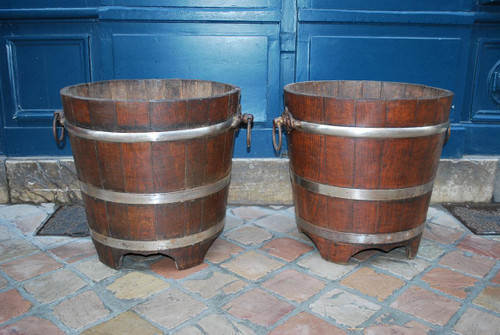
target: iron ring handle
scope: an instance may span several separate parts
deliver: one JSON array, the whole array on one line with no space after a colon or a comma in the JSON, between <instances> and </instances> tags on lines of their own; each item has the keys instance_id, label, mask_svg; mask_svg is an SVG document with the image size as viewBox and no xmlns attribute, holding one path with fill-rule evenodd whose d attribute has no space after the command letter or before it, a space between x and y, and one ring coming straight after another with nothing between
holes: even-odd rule
<instances>
[{"instance_id":1,"label":"iron ring handle","mask_svg":"<svg viewBox=\"0 0 500 335\"><path fill-rule=\"evenodd\" d=\"M246 113L242 115L242 122L247 124L247 147L250 147L251 145L251 127L253 122L254 116L251 114Z\"/></svg>"},{"instance_id":2,"label":"iron ring handle","mask_svg":"<svg viewBox=\"0 0 500 335\"><path fill-rule=\"evenodd\" d=\"M64 139L64 114L63 110L57 110L54 112L52 129L53 131L53 136L56 142L57 143L61 143ZM58 123L63 127L59 136L57 133L57 123Z\"/></svg>"},{"instance_id":3,"label":"iron ring handle","mask_svg":"<svg viewBox=\"0 0 500 335\"><path fill-rule=\"evenodd\" d=\"M272 139L274 148L278 153L281 149L282 145L282 125L283 121L282 117L278 117L273 120L272 135ZM278 135L279 139L277 144L276 142L276 128L278 128Z\"/></svg>"}]
</instances>

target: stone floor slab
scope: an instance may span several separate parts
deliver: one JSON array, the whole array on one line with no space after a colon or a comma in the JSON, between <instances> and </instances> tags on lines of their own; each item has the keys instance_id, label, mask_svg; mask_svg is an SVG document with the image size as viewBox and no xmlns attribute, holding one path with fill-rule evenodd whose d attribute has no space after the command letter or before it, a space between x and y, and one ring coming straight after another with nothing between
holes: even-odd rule
<instances>
[{"instance_id":1,"label":"stone floor slab","mask_svg":"<svg viewBox=\"0 0 500 335\"><path fill-rule=\"evenodd\" d=\"M18 238L13 239L9 239L1 242L0 244L0 262L31 253L39 250L37 247L28 241Z\"/></svg>"},{"instance_id":2,"label":"stone floor slab","mask_svg":"<svg viewBox=\"0 0 500 335\"><path fill-rule=\"evenodd\" d=\"M291 217L287 215L279 214L276 214L260 219L255 222L255 225L278 232L282 232L284 233L289 232L295 229L296 225L295 220Z\"/></svg>"},{"instance_id":3,"label":"stone floor slab","mask_svg":"<svg viewBox=\"0 0 500 335\"><path fill-rule=\"evenodd\" d=\"M309 306L312 311L324 317L330 318L341 324L343 324L349 327L356 327L358 326L367 320L382 307L361 297L343 290L335 288L322 296Z\"/></svg>"},{"instance_id":4,"label":"stone floor slab","mask_svg":"<svg viewBox=\"0 0 500 335\"><path fill-rule=\"evenodd\" d=\"M491 283L493 283L499 285L500 285L500 269L495 276L491 279Z\"/></svg>"},{"instance_id":5,"label":"stone floor slab","mask_svg":"<svg viewBox=\"0 0 500 335\"><path fill-rule=\"evenodd\" d=\"M459 231L434 224L430 223L427 223L423 235L422 235L424 239L428 239L444 244L452 244L457 241L461 236L462 238L462 233Z\"/></svg>"},{"instance_id":6,"label":"stone floor slab","mask_svg":"<svg viewBox=\"0 0 500 335\"><path fill-rule=\"evenodd\" d=\"M51 249L50 248L50 252L59 258L69 263L73 263L86 258L96 255L96 251L94 246L92 242L88 239L81 239L74 242L69 243L62 246Z\"/></svg>"},{"instance_id":7,"label":"stone floor slab","mask_svg":"<svg viewBox=\"0 0 500 335\"><path fill-rule=\"evenodd\" d=\"M207 268L209 265L205 263L186 269L182 270L178 270L173 259L166 257L156 262L151 265L151 270L157 274L165 278L170 279L182 279L194 274Z\"/></svg>"},{"instance_id":8,"label":"stone floor slab","mask_svg":"<svg viewBox=\"0 0 500 335\"><path fill-rule=\"evenodd\" d=\"M496 263L495 261L469 252L464 252L459 250L457 251L452 251L443 256L439 261L440 265L449 267L457 271L465 273L473 276L484 277L493 267Z\"/></svg>"},{"instance_id":9,"label":"stone floor slab","mask_svg":"<svg viewBox=\"0 0 500 335\"><path fill-rule=\"evenodd\" d=\"M96 258L92 258L88 260L83 261L75 265L76 270L77 269L86 276L91 279L95 282L99 282L118 273L119 272L105 265L99 261L97 257Z\"/></svg>"},{"instance_id":10,"label":"stone floor slab","mask_svg":"<svg viewBox=\"0 0 500 335\"><path fill-rule=\"evenodd\" d=\"M170 329L174 328L203 312L207 307L205 304L186 294L176 289L170 289L165 292L158 294L149 301L139 305L134 310L149 319L163 327Z\"/></svg>"},{"instance_id":11,"label":"stone floor slab","mask_svg":"<svg viewBox=\"0 0 500 335\"><path fill-rule=\"evenodd\" d=\"M465 299L470 291L474 286L478 280L468 276L466 276L457 272L442 268L434 268L425 274L421 279L429 284L433 288L462 299Z\"/></svg>"},{"instance_id":12,"label":"stone floor slab","mask_svg":"<svg viewBox=\"0 0 500 335\"><path fill-rule=\"evenodd\" d=\"M88 291L65 300L56 306L55 307L53 313L60 321L70 328L79 329L84 327L110 314L109 310L105 308L102 301L94 291Z\"/></svg>"},{"instance_id":13,"label":"stone floor slab","mask_svg":"<svg viewBox=\"0 0 500 335\"><path fill-rule=\"evenodd\" d=\"M254 281L259 279L265 276L275 270L285 265L284 264L259 253L255 251L250 251L248 252L236 257L235 259L227 263L223 263L221 267L225 268L241 276Z\"/></svg>"},{"instance_id":14,"label":"stone floor slab","mask_svg":"<svg viewBox=\"0 0 500 335\"><path fill-rule=\"evenodd\" d=\"M48 320L37 317L31 316L20 320L6 326L0 328L0 334L10 334L15 335L19 334L30 335L63 335L66 333Z\"/></svg>"},{"instance_id":15,"label":"stone floor slab","mask_svg":"<svg viewBox=\"0 0 500 335\"><path fill-rule=\"evenodd\" d=\"M417 256L429 260L434 260L436 259L444 253L444 249L439 246L438 243L436 243L432 241L424 239L422 239L420 245Z\"/></svg>"},{"instance_id":16,"label":"stone floor slab","mask_svg":"<svg viewBox=\"0 0 500 335\"><path fill-rule=\"evenodd\" d=\"M237 254L242 252L244 249L231 242L219 238L215 240L215 241L210 248L205 258L207 260L213 263L220 263L229 258Z\"/></svg>"},{"instance_id":17,"label":"stone floor slab","mask_svg":"<svg viewBox=\"0 0 500 335\"><path fill-rule=\"evenodd\" d=\"M389 275L378 273L372 269L364 267L358 270L341 281L340 284L357 290L365 294L377 298L380 302L386 299L391 295L406 284L403 280Z\"/></svg>"},{"instance_id":18,"label":"stone floor slab","mask_svg":"<svg viewBox=\"0 0 500 335\"><path fill-rule=\"evenodd\" d=\"M241 295L232 301L222 307L222 309L234 316L243 320L247 320L260 326L268 327L284 317L287 314L294 309L294 306L267 293L260 289L254 289Z\"/></svg>"},{"instance_id":19,"label":"stone floor slab","mask_svg":"<svg viewBox=\"0 0 500 335\"><path fill-rule=\"evenodd\" d=\"M181 284L184 288L192 292L198 293L205 299L209 299L220 294L228 294L235 293L239 291L246 286L245 282L231 275L218 272L213 272L206 278L191 280L186 281Z\"/></svg>"},{"instance_id":20,"label":"stone floor slab","mask_svg":"<svg viewBox=\"0 0 500 335\"><path fill-rule=\"evenodd\" d=\"M273 330L268 335L312 335L316 334L341 335L346 334L346 332L335 326L327 322L316 316L306 312L302 312L292 317L284 323Z\"/></svg>"},{"instance_id":21,"label":"stone floor slab","mask_svg":"<svg viewBox=\"0 0 500 335\"><path fill-rule=\"evenodd\" d=\"M500 328L500 318L491 314L477 310L473 308L468 308L464 313L457 322L453 328L456 333L463 335L477 334L486 335L498 335Z\"/></svg>"},{"instance_id":22,"label":"stone floor slab","mask_svg":"<svg viewBox=\"0 0 500 335\"><path fill-rule=\"evenodd\" d=\"M75 292L86 285L86 282L72 272L66 269L59 269L47 275L35 278L28 283L23 287L39 301L43 303L48 303L66 297L66 296Z\"/></svg>"},{"instance_id":23,"label":"stone floor slab","mask_svg":"<svg viewBox=\"0 0 500 335\"><path fill-rule=\"evenodd\" d=\"M32 307L32 303L22 297L16 289L12 289L4 292L0 292L0 323L4 322L21 315L25 313Z\"/></svg>"},{"instance_id":24,"label":"stone floor slab","mask_svg":"<svg viewBox=\"0 0 500 335\"><path fill-rule=\"evenodd\" d=\"M244 245L257 245L272 238L273 236L271 233L264 229L252 226L243 226L232 230L225 235L226 238Z\"/></svg>"},{"instance_id":25,"label":"stone floor slab","mask_svg":"<svg viewBox=\"0 0 500 335\"><path fill-rule=\"evenodd\" d=\"M493 311L500 314L500 287L494 286L487 286L473 301L473 303L480 306Z\"/></svg>"},{"instance_id":26,"label":"stone floor slab","mask_svg":"<svg viewBox=\"0 0 500 335\"><path fill-rule=\"evenodd\" d=\"M389 253L380 255L373 260L371 264L377 267L385 270L402 277L408 280L410 280L430 266L431 263L425 260L419 258L411 259L407 259L406 254L398 250L394 250Z\"/></svg>"},{"instance_id":27,"label":"stone floor slab","mask_svg":"<svg viewBox=\"0 0 500 335\"><path fill-rule=\"evenodd\" d=\"M458 310L461 304L459 302L434 293L420 287L412 286L395 300L390 306L409 314L420 318L434 324L442 326L446 324L450 319Z\"/></svg>"},{"instance_id":28,"label":"stone floor slab","mask_svg":"<svg viewBox=\"0 0 500 335\"><path fill-rule=\"evenodd\" d=\"M262 284L262 287L267 289L289 300L301 303L312 297L324 288L325 284L323 281L291 269L282 272L273 277Z\"/></svg>"},{"instance_id":29,"label":"stone floor slab","mask_svg":"<svg viewBox=\"0 0 500 335\"><path fill-rule=\"evenodd\" d=\"M286 238L278 238L268 242L260 249L274 256L282 259L288 262L292 262L292 261L313 249L313 247L301 242L295 240L290 238L284 237Z\"/></svg>"},{"instance_id":30,"label":"stone floor slab","mask_svg":"<svg viewBox=\"0 0 500 335\"><path fill-rule=\"evenodd\" d=\"M164 333L161 330L139 316L135 312L127 311L110 320L88 329L81 333L83 335L108 335L112 334L129 335L160 335Z\"/></svg>"},{"instance_id":31,"label":"stone floor slab","mask_svg":"<svg viewBox=\"0 0 500 335\"><path fill-rule=\"evenodd\" d=\"M269 214L270 213L261 207L251 206L240 206L232 209L232 213L236 216L243 219L248 221L251 220L258 219Z\"/></svg>"},{"instance_id":32,"label":"stone floor slab","mask_svg":"<svg viewBox=\"0 0 500 335\"><path fill-rule=\"evenodd\" d=\"M177 335L252 335L256 333L250 327L246 326L241 323L231 320L224 316L219 314L213 314L203 318L194 325L183 328L179 331L174 334Z\"/></svg>"},{"instance_id":33,"label":"stone floor slab","mask_svg":"<svg viewBox=\"0 0 500 335\"><path fill-rule=\"evenodd\" d=\"M162 291L168 288L170 285L162 280L152 275L134 271L127 274L117 279L106 288L109 290L119 299L123 299L127 300L132 299L143 299Z\"/></svg>"},{"instance_id":34,"label":"stone floor slab","mask_svg":"<svg viewBox=\"0 0 500 335\"><path fill-rule=\"evenodd\" d=\"M499 260L500 258L500 241L496 241L494 240L476 236L468 235L459 243L458 248L468 251L474 252L474 253Z\"/></svg>"},{"instance_id":35,"label":"stone floor slab","mask_svg":"<svg viewBox=\"0 0 500 335\"><path fill-rule=\"evenodd\" d=\"M17 281L23 281L37 276L57 269L62 267L63 265L55 260L44 253L39 253L37 254L17 259L1 265L2 270L6 272L10 276Z\"/></svg>"},{"instance_id":36,"label":"stone floor slab","mask_svg":"<svg viewBox=\"0 0 500 335\"><path fill-rule=\"evenodd\" d=\"M321 258L319 252L315 251L315 252L303 259L298 262L299 266L306 268L312 273L330 280L335 280L340 278L355 268L355 264L342 265L330 262L327 261Z\"/></svg>"},{"instance_id":37,"label":"stone floor slab","mask_svg":"<svg viewBox=\"0 0 500 335\"><path fill-rule=\"evenodd\" d=\"M417 322L413 321L414 322L409 322L403 325L385 325L379 324L370 326L365 329L363 335L385 335L389 334L400 335L424 335L431 334L431 329Z\"/></svg>"}]
</instances>

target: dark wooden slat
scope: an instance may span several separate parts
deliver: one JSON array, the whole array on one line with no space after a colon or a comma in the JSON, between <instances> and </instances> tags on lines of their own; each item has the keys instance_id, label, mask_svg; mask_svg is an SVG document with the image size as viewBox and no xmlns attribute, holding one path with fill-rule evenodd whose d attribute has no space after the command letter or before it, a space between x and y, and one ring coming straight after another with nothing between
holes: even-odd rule
<instances>
[{"instance_id":1,"label":"dark wooden slat","mask_svg":"<svg viewBox=\"0 0 500 335\"><path fill-rule=\"evenodd\" d=\"M116 104L117 122L119 131L124 132L128 131L131 132L143 132L151 130L151 124L149 116L149 103L146 101L117 101Z\"/></svg>"},{"instance_id":2,"label":"dark wooden slat","mask_svg":"<svg viewBox=\"0 0 500 335\"><path fill-rule=\"evenodd\" d=\"M99 172L102 179L102 188L112 190L123 192L125 191L124 177L122 164L121 145L120 143L103 142L96 142L98 155L99 168Z\"/></svg>"},{"instance_id":3,"label":"dark wooden slat","mask_svg":"<svg viewBox=\"0 0 500 335\"><path fill-rule=\"evenodd\" d=\"M125 188L125 192L142 193L150 193L154 190L152 174L152 170L151 143L147 142L143 143L121 143L123 164L123 168Z\"/></svg>"},{"instance_id":4,"label":"dark wooden slat","mask_svg":"<svg viewBox=\"0 0 500 335\"><path fill-rule=\"evenodd\" d=\"M186 189L185 179L186 167L185 165L186 149L185 141L174 141L172 142L157 142L151 143L152 153L152 167L153 189L154 192L165 192Z\"/></svg>"},{"instance_id":5,"label":"dark wooden slat","mask_svg":"<svg viewBox=\"0 0 500 335\"><path fill-rule=\"evenodd\" d=\"M107 202L106 206L108 214L108 221L109 231L106 235L113 237L113 238L129 240L132 238L131 233L131 228L129 223L128 208L128 204L122 204Z\"/></svg>"}]
</instances>

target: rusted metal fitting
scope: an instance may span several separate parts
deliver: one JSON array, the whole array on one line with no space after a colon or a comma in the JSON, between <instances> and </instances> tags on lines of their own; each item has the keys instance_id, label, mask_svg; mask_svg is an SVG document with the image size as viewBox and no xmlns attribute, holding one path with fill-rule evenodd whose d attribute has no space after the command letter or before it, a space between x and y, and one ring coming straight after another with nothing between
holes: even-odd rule
<instances>
[{"instance_id":1,"label":"rusted metal fitting","mask_svg":"<svg viewBox=\"0 0 500 335\"><path fill-rule=\"evenodd\" d=\"M281 116L274 119L273 122L272 136L274 149L277 151L281 151L282 141L282 126L284 126L288 134L295 128L299 128L301 124L300 121L295 120L290 112L289 113L288 107L285 107L284 111ZM276 142L276 128L278 131L278 142Z\"/></svg>"},{"instance_id":2,"label":"rusted metal fitting","mask_svg":"<svg viewBox=\"0 0 500 335\"><path fill-rule=\"evenodd\" d=\"M53 119L53 123L52 127L54 139L55 139L56 143L61 143L64 139L64 111L62 110L56 110L54 113ZM58 124L62 127L61 131L59 135L57 133L57 124Z\"/></svg>"},{"instance_id":3,"label":"rusted metal fitting","mask_svg":"<svg viewBox=\"0 0 500 335\"><path fill-rule=\"evenodd\" d=\"M247 125L247 147L251 147L251 129L254 118L255 117L251 114L247 113L243 114L241 112L241 104L240 106L239 104L237 113L236 122L232 124L235 128L243 123Z\"/></svg>"}]
</instances>

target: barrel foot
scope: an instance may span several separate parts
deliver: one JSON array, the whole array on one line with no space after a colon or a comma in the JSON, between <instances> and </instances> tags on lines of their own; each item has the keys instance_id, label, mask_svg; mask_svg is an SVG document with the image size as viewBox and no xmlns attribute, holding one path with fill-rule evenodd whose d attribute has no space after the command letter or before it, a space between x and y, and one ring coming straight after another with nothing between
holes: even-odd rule
<instances>
[{"instance_id":1,"label":"barrel foot","mask_svg":"<svg viewBox=\"0 0 500 335\"><path fill-rule=\"evenodd\" d=\"M416 256L418 252L420 243L421 241L421 236L423 235L416 236L412 241L405 246L406 248L406 252L407 258L412 259L414 259Z\"/></svg>"},{"instance_id":2,"label":"barrel foot","mask_svg":"<svg viewBox=\"0 0 500 335\"><path fill-rule=\"evenodd\" d=\"M94 240L93 240L100 262L104 264L113 269L118 269L122 266L123 258L127 252L122 250L113 248L102 244Z\"/></svg>"},{"instance_id":3,"label":"barrel foot","mask_svg":"<svg viewBox=\"0 0 500 335\"><path fill-rule=\"evenodd\" d=\"M176 266L177 270L182 270L190 268L199 265L203 263L206 255L210 247L217 237L217 236L213 237L195 245L183 248L166 251L167 252L160 252L174 259Z\"/></svg>"}]
</instances>

